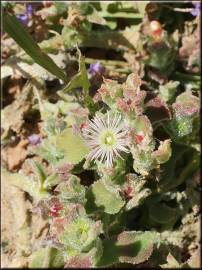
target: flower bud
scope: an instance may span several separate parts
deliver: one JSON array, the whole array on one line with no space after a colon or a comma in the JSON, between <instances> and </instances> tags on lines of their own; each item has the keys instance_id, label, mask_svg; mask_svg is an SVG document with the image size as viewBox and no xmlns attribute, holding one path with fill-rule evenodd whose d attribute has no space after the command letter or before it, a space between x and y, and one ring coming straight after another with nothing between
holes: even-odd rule
<instances>
[{"instance_id":1,"label":"flower bud","mask_svg":"<svg viewBox=\"0 0 202 270\"><path fill-rule=\"evenodd\" d=\"M154 20L150 22L150 26L151 34L153 37L160 37L162 33L162 25L160 24L161 23L155 20Z\"/></svg>"},{"instance_id":2,"label":"flower bud","mask_svg":"<svg viewBox=\"0 0 202 270\"><path fill-rule=\"evenodd\" d=\"M51 1L44 1L42 2L44 7L47 8L53 5L53 2Z\"/></svg>"}]
</instances>

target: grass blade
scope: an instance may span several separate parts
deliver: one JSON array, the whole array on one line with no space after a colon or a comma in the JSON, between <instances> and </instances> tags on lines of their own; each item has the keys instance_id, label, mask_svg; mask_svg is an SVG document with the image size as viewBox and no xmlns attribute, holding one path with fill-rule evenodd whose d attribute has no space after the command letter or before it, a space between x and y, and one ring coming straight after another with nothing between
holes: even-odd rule
<instances>
[{"instance_id":1,"label":"grass blade","mask_svg":"<svg viewBox=\"0 0 202 270\"><path fill-rule=\"evenodd\" d=\"M25 51L35 62L54 75L58 78L62 80L67 83L68 81L67 77L63 72L54 62L48 55L43 52L42 51L38 45L31 36L22 25L14 15L10 15L9 13L2 15L3 19L3 27L6 32L12 37L21 48L25 50Z\"/></svg>"}]
</instances>

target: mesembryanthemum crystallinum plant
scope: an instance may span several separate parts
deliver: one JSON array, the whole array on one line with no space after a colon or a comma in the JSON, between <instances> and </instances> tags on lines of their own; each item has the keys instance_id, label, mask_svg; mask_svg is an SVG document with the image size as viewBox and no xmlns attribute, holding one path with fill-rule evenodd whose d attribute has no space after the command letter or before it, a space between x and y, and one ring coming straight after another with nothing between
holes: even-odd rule
<instances>
[{"instance_id":1,"label":"mesembryanthemum crystallinum plant","mask_svg":"<svg viewBox=\"0 0 202 270\"><path fill-rule=\"evenodd\" d=\"M42 114L44 122L42 127L47 136L40 144L30 144L30 151L40 156L50 164L51 170L47 174L43 165L34 162L35 174L32 179L34 184L30 185L28 178L21 174L9 175L10 180L31 194L35 205L33 210L50 223L49 237L42 242L44 246L30 256L30 267L39 267L46 264L47 259L52 266L79 267L106 267L123 263L138 264L148 261L152 264L155 256L161 256L161 245L168 247L173 243L166 242L160 232L166 230L172 234L172 230L180 216L188 211L187 201L182 200L189 195L173 192L168 193L170 187L177 186L187 179L186 175L190 175L198 165L198 154L187 145L195 140L195 131L184 126L184 118L188 119L190 124L194 126L199 108L199 99L189 91L178 96L170 109L160 95L148 95L141 87L141 79L135 74L130 74L127 78L126 82L121 84L116 81L105 79L94 99L95 103L99 100L105 103L107 107L99 107L95 114L79 105L76 99L66 94L66 101L59 101L54 105L43 107ZM194 158L191 165L176 178L175 169L176 164L186 153ZM157 110L157 123L162 123L168 132L162 141L153 134L156 129L154 115ZM176 145L182 135L186 135L194 133L193 140L185 138L183 147ZM174 208L165 203L170 200L177 200ZM188 192L193 191L193 187L189 186ZM175 184L170 180L175 177ZM173 129L175 123L177 130ZM163 252L169 252L169 248ZM54 110L54 119L52 114Z\"/></svg>"},{"instance_id":2,"label":"mesembryanthemum crystallinum plant","mask_svg":"<svg viewBox=\"0 0 202 270\"><path fill-rule=\"evenodd\" d=\"M86 110L85 117L80 113L81 109L77 111L66 123L62 125L62 129L55 129L53 134L49 128L53 151L59 159L51 158L51 152L44 154L44 144L37 146L41 151L43 157L48 156L48 161L55 160L53 166L55 170L53 175L44 180L44 189L56 186L55 191L57 195L55 199L47 198L46 203L38 204L35 209L49 218L51 226L49 245L61 249L66 266L105 266L122 262L140 263L149 258L153 251L157 234L142 231L124 232L124 215L132 209L138 209L152 193L152 188L148 186L146 176L148 176L151 170L158 171L160 164L165 163L171 156L171 139L163 140L157 145L153 133L152 123L144 113L145 109L144 100L146 92L140 89L141 81L137 75L130 74L125 83L121 84L111 80L105 80L98 93L103 102L107 102L109 109L97 111L93 117ZM111 250L114 258L110 259L105 243L100 239L109 237L109 241L116 241L110 234L118 236L123 232L131 235L131 249L135 252L130 260L125 255L121 248ZM92 179L85 179L90 182L85 187L74 173L85 172L85 169L92 170L98 174ZM136 252L139 235L144 249ZM69 115L69 111L64 111L64 118ZM82 168L81 160L86 160ZM147 233L152 237L147 239ZM126 241L125 248L129 248ZM48 128L46 123L44 129Z\"/></svg>"},{"instance_id":3,"label":"mesembryanthemum crystallinum plant","mask_svg":"<svg viewBox=\"0 0 202 270\"><path fill-rule=\"evenodd\" d=\"M129 75L124 83L119 83L115 80L105 79L92 100L87 94L89 85L84 60L80 55L80 68L78 73L69 83L63 94L64 100L60 100L55 103L41 100L38 92L37 96L42 122L42 130L47 138L41 138L39 143L30 143L30 153L39 156L48 163L49 169L38 162L33 162L34 174L26 178L22 173L10 174L5 174L8 180L29 193L32 197L34 206L32 210L50 223L49 236L43 240L39 249L30 256L30 267L108 267L112 265L117 266L121 263L139 264L144 263L153 266L163 265L173 243L170 239L166 242L163 232L167 231L171 235L178 235L182 243L183 239L179 231L175 231L175 226L182 216L188 214L191 208L197 201L195 185L189 181L199 165L199 154L197 141L199 102L199 97L189 90L176 97L178 83L166 84L155 93L145 90L139 75L133 73ZM85 94L79 99L66 93L70 90L81 86L85 84ZM171 96L165 97L164 87L168 92L174 89ZM187 187L182 191L176 189L183 184ZM187 166L183 167L180 162L183 158ZM161 131L158 137L160 125Z\"/></svg>"}]
</instances>

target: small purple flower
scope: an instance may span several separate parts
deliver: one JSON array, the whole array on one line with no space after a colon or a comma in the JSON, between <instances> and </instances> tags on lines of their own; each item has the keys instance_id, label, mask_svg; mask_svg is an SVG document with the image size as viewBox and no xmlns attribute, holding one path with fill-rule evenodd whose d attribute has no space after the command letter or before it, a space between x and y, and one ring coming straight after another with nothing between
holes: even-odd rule
<instances>
[{"instance_id":1,"label":"small purple flower","mask_svg":"<svg viewBox=\"0 0 202 270\"><path fill-rule=\"evenodd\" d=\"M33 134L29 136L28 139L29 143L32 145L36 145L40 144L42 140L40 136L37 134Z\"/></svg>"},{"instance_id":2,"label":"small purple flower","mask_svg":"<svg viewBox=\"0 0 202 270\"><path fill-rule=\"evenodd\" d=\"M25 25L27 25L30 15L31 17L33 13L33 8L31 4L29 4L26 6L26 10L25 14L17 15L17 18Z\"/></svg>"},{"instance_id":3,"label":"small purple flower","mask_svg":"<svg viewBox=\"0 0 202 270\"><path fill-rule=\"evenodd\" d=\"M33 8L31 4L28 4L26 10L28 15L32 15L33 11Z\"/></svg>"},{"instance_id":4,"label":"small purple flower","mask_svg":"<svg viewBox=\"0 0 202 270\"><path fill-rule=\"evenodd\" d=\"M93 76L97 74L101 74L103 73L105 69L103 65L98 62L94 64L90 64L90 66L88 70L89 74L93 75Z\"/></svg>"},{"instance_id":5,"label":"small purple flower","mask_svg":"<svg viewBox=\"0 0 202 270\"><path fill-rule=\"evenodd\" d=\"M197 3L192 2L192 3L194 6L194 7L191 12L192 15L194 16L198 16L200 14L201 8L201 3L199 2L195 2Z\"/></svg>"}]
</instances>

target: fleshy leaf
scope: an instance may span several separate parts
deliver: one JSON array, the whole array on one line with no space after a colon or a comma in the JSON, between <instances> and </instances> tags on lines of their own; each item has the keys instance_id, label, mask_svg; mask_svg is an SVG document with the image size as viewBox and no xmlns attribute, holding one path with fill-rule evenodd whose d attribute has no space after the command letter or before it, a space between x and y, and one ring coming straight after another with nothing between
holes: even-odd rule
<instances>
[{"instance_id":1,"label":"fleshy leaf","mask_svg":"<svg viewBox=\"0 0 202 270\"><path fill-rule=\"evenodd\" d=\"M64 266L64 262L63 255L62 251L59 250L54 248L47 247L45 248L41 248L36 251L31 255L29 265L30 268L59 268Z\"/></svg>"},{"instance_id":2,"label":"fleshy leaf","mask_svg":"<svg viewBox=\"0 0 202 270\"><path fill-rule=\"evenodd\" d=\"M102 226L101 221L94 221L86 215L85 210L82 205L74 204L65 217L62 221L62 225L56 226L58 240L64 247L67 252L67 260L79 254L88 252L94 248L99 250L102 245L98 236L102 231ZM54 224L52 224L51 230L54 234L55 229L54 228ZM59 229L61 231L58 231L58 227Z\"/></svg>"},{"instance_id":3,"label":"fleshy leaf","mask_svg":"<svg viewBox=\"0 0 202 270\"><path fill-rule=\"evenodd\" d=\"M176 102L172 105L174 112L174 116L173 120L169 123L169 127L176 138L177 137L182 137L191 133L192 132L193 124L194 117L198 114L200 106L199 98L198 97L193 95L190 91L185 91L187 92L183 93L177 97Z\"/></svg>"},{"instance_id":4,"label":"fleshy leaf","mask_svg":"<svg viewBox=\"0 0 202 270\"><path fill-rule=\"evenodd\" d=\"M112 189L106 185L105 185L104 181L100 180L98 181L97 181L93 184L88 192L89 196L92 196L97 207L104 211L105 213L112 214L118 213L123 206L124 204L124 202L118 192L114 189Z\"/></svg>"},{"instance_id":5,"label":"fleshy leaf","mask_svg":"<svg viewBox=\"0 0 202 270\"><path fill-rule=\"evenodd\" d=\"M131 209L136 207L142 204L142 203L145 199L145 198L151 194L151 190L147 189L143 189L142 191L137 194L135 194L133 198L130 200L129 201L126 205L126 210L131 210Z\"/></svg>"},{"instance_id":6,"label":"fleshy leaf","mask_svg":"<svg viewBox=\"0 0 202 270\"><path fill-rule=\"evenodd\" d=\"M179 47L179 58L184 68L190 72L191 71L197 72L196 71L200 72L200 67L201 63L200 58L200 25L201 24L197 23L197 26L194 31L192 31L188 34L183 36L182 39L182 45L180 49ZM183 83L190 83L190 81L185 75L185 81L183 77L182 79ZM198 7L198 12L200 13L201 6Z\"/></svg>"},{"instance_id":7,"label":"fleshy leaf","mask_svg":"<svg viewBox=\"0 0 202 270\"><path fill-rule=\"evenodd\" d=\"M65 268L88 268L88 269L93 267L92 257L87 255L88 256L82 256L82 257L81 259L81 255L80 255L73 257L69 260L68 261L65 265Z\"/></svg>"},{"instance_id":8,"label":"fleshy leaf","mask_svg":"<svg viewBox=\"0 0 202 270\"><path fill-rule=\"evenodd\" d=\"M129 200L126 205L126 210L130 210L133 208L138 206L143 203L144 199L151 194L151 190L147 188L144 188L144 183L145 185L146 181L145 179L134 174L128 174L126 177L127 181L125 183L123 187L123 191L127 199L128 197L129 199Z\"/></svg>"},{"instance_id":9,"label":"fleshy leaf","mask_svg":"<svg viewBox=\"0 0 202 270\"><path fill-rule=\"evenodd\" d=\"M60 134L56 137L56 146L59 151L63 152L64 156L63 161L67 163L78 164L85 156L88 152L88 149L84 141L81 136L77 134L73 134L73 132L71 128L67 128Z\"/></svg>"},{"instance_id":10,"label":"fleshy leaf","mask_svg":"<svg viewBox=\"0 0 202 270\"><path fill-rule=\"evenodd\" d=\"M100 247L93 248L90 252L77 255L77 256L72 257L69 259L68 260L65 265L65 268L94 268L96 264L96 263L100 258L102 254L102 250L101 241L99 241L100 245Z\"/></svg>"},{"instance_id":11,"label":"fleshy leaf","mask_svg":"<svg viewBox=\"0 0 202 270\"><path fill-rule=\"evenodd\" d=\"M148 93L146 99L145 108L146 106L146 113L151 121L153 122L157 121L161 121L167 119L167 120L171 119L171 113L168 106L164 100L159 96L156 96L156 95L152 93Z\"/></svg>"},{"instance_id":12,"label":"fleshy leaf","mask_svg":"<svg viewBox=\"0 0 202 270\"><path fill-rule=\"evenodd\" d=\"M190 148L186 147L187 146L173 144L172 149L173 147L171 158L166 163L162 165L162 172L160 182L160 187L164 190L169 190L171 187L176 181L172 181L175 177L175 172L177 168L177 163L183 156L186 151Z\"/></svg>"},{"instance_id":13,"label":"fleshy leaf","mask_svg":"<svg viewBox=\"0 0 202 270\"><path fill-rule=\"evenodd\" d=\"M83 203L85 202L85 188L84 186L80 184L80 180L77 176L73 175L71 175L68 180L67 182L62 182L57 186L58 187L54 190L60 193L59 196L61 200L66 202Z\"/></svg>"},{"instance_id":14,"label":"fleshy leaf","mask_svg":"<svg viewBox=\"0 0 202 270\"><path fill-rule=\"evenodd\" d=\"M59 175L55 173L50 175L45 179L45 180L43 184L43 187L46 189L51 189L52 187L57 185L58 183L59 185L60 180Z\"/></svg>"},{"instance_id":15,"label":"fleshy leaf","mask_svg":"<svg viewBox=\"0 0 202 270\"><path fill-rule=\"evenodd\" d=\"M49 139L44 139L41 144L36 147L36 148L30 150L35 154L38 155L49 162L49 163L56 164L64 157L64 154L56 148L55 141L55 137L49 137Z\"/></svg>"},{"instance_id":16,"label":"fleshy leaf","mask_svg":"<svg viewBox=\"0 0 202 270\"><path fill-rule=\"evenodd\" d=\"M173 119L169 126L170 128L173 132L175 137L183 137L191 133L192 131L193 123L193 119L191 117L187 116L184 116L180 117Z\"/></svg>"},{"instance_id":17,"label":"fleshy leaf","mask_svg":"<svg viewBox=\"0 0 202 270\"><path fill-rule=\"evenodd\" d=\"M167 268L165 269L169 268L173 268L171 269L176 268L182 268L180 265L180 264L170 252L167 257L167 263L160 266L163 268Z\"/></svg>"},{"instance_id":18,"label":"fleshy leaf","mask_svg":"<svg viewBox=\"0 0 202 270\"><path fill-rule=\"evenodd\" d=\"M63 43L66 49L67 47L68 49L74 47L76 43L77 44L79 45L83 42L84 38L82 34L75 29L69 26L67 26L65 25L62 30L61 36Z\"/></svg>"},{"instance_id":19,"label":"fleshy leaf","mask_svg":"<svg viewBox=\"0 0 202 270\"><path fill-rule=\"evenodd\" d=\"M171 102L173 100L177 90L177 88L180 83L177 81L170 81L164 85L160 85L159 89L160 95L161 98L166 102Z\"/></svg>"},{"instance_id":20,"label":"fleshy leaf","mask_svg":"<svg viewBox=\"0 0 202 270\"><path fill-rule=\"evenodd\" d=\"M134 98L136 94L140 91L140 87L142 83L140 78L137 74L133 73L129 75L128 76L125 84L124 91L125 92L127 92L127 89L133 90L133 95L131 96L127 96L129 95L125 96L129 98Z\"/></svg>"},{"instance_id":21,"label":"fleshy leaf","mask_svg":"<svg viewBox=\"0 0 202 270\"><path fill-rule=\"evenodd\" d=\"M97 90L98 92L97 94L102 101L106 103L108 106L113 108L115 100L115 99L122 96L122 87L118 82L114 80L108 79L103 78L103 82L100 88Z\"/></svg>"},{"instance_id":22,"label":"fleshy leaf","mask_svg":"<svg viewBox=\"0 0 202 270\"><path fill-rule=\"evenodd\" d=\"M149 55L150 57L146 61L148 65L159 70L160 73L165 75L169 76L173 70L175 66L174 64L175 62L174 60L176 56L176 42L170 38L170 40L163 41L150 43L147 49L148 49ZM164 40L166 39L165 37Z\"/></svg>"},{"instance_id":23,"label":"fleshy leaf","mask_svg":"<svg viewBox=\"0 0 202 270\"><path fill-rule=\"evenodd\" d=\"M171 170L167 170L169 167L169 160L166 164L168 163L168 167L165 168L164 175L162 175L162 179L165 175L166 177L164 184L162 180L162 188L163 190L172 189L180 185L187 179L193 175L195 171L200 168L200 155L193 150L194 149L187 148L187 150L185 146L182 146L185 148L184 151L191 150L186 154L191 156L189 161L184 168L185 169L182 169L179 175L177 174L176 173L175 170L177 170L177 163L173 165L172 171L174 171L175 173L175 174L171 173Z\"/></svg>"},{"instance_id":24,"label":"fleshy leaf","mask_svg":"<svg viewBox=\"0 0 202 270\"><path fill-rule=\"evenodd\" d=\"M161 203L158 203L154 204L150 207L149 212L150 217L155 221L161 224L167 224L175 221L177 216L178 216L177 213L176 209L169 207L165 204Z\"/></svg>"},{"instance_id":25,"label":"fleshy leaf","mask_svg":"<svg viewBox=\"0 0 202 270\"><path fill-rule=\"evenodd\" d=\"M31 178L19 173L9 173L5 171L3 173L3 177L5 177L10 183L28 193L35 199L38 200L43 198L48 197L49 193L44 190L39 190L39 186L37 182L32 178Z\"/></svg>"},{"instance_id":26,"label":"fleshy leaf","mask_svg":"<svg viewBox=\"0 0 202 270\"><path fill-rule=\"evenodd\" d=\"M134 129L136 133L137 134L142 132L144 136L148 135L149 137L152 136L153 130L151 123L148 117L144 115L140 116L137 116L135 120L134 121L130 123L133 128L134 126Z\"/></svg>"},{"instance_id":27,"label":"fleshy leaf","mask_svg":"<svg viewBox=\"0 0 202 270\"><path fill-rule=\"evenodd\" d=\"M185 91L187 92L183 93L176 98L176 102L173 105L173 107L176 117L188 116L192 116L199 112L200 105L200 101L198 97L193 95L191 92L192 91Z\"/></svg>"},{"instance_id":28,"label":"fleshy leaf","mask_svg":"<svg viewBox=\"0 0 202 270\"><path fill-rule=\"evenodd\" d=\"M134 147L134 148L131 149L131 152L133 156L134 161L133 163L133 167L135 171L135 172L139 173L144 176L148 175L150 170L152 170L155 166L154 159L152 156L152 155L151 151L148 151L140 150Z\"/></svg>"},{"instance_id":29,"label":"fleshy leaf","mask_svg":"<svg viewBox=\"0 0 202 270\"><path fill-rule=\"evenodd\" d=\"M171 156L172 152L171 147L171 141L172 140L168 139L162 142L160 142L160 146L159 146L158 150L154 151L152 154L152 156L156 159L159 164L167 162Z\"/></svg>"},{"instance_id":30,"label":"fleshy leaf","mask_svg":"<svg viewBox=\"0 0 202 270\"><path fill-rule=\"evenodd\" d=\"M155 233L149 232L128 231L130 232L125 231L120 234L119 235L103 241L103 255L99 261L97 266L104 267L109 266L118 262L125 263L138 264L146 261L151 255L153 251L153 246L155 235Z\"/></svg>"}]
</instances>

